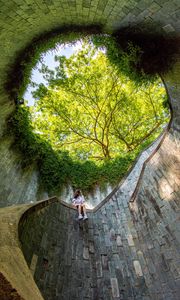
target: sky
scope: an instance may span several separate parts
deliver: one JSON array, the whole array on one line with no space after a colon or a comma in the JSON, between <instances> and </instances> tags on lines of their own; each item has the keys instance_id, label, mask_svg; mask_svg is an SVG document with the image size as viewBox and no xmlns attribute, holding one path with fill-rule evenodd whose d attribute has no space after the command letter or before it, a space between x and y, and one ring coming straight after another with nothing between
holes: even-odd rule
<instances>
[{"instance_id":1,"label":"sky","mask_svg":"<svg viewBox=\"0 0 180 300\"><path fill-rule=\"evenodd\" d=\"M63 47L60 44L57 48L57 50L54 50L46 52L43 56L43 63L44 63L51 69L55 69L55 68L58 64L58 62L55 62L54 59L55 55L63 55L67 57L68 59L77 49L78 51L81 47L81 43L79 42L78 41L75 45ZM38 71L38 67L39 69L41 65L40 61L33 70L32 72L32 76L31 78L33 82L40 83L45 83L45 81L43 78L43 74L42 74ZM26 104L29 106L35 105L34 104L34 100L32 96L31 91L33 91L33 88L29 86L28 86L26 91L24 95L24 99L29 102Z\"/></svg>"}]
</instances>

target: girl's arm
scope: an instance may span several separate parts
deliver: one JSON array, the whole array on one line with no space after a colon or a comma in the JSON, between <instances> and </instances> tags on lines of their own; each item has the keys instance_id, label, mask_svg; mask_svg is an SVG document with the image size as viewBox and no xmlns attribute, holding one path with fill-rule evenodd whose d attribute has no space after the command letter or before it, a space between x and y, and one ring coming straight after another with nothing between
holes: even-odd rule
<instances>
[{"instance_id":1,"label":"girl's arm","mask_svg":"<svg viewBox=\"0 0 180 300\"><path fill-rule=\"evenodd\" d=\"M73 198L72 200L72 204L75 205L75 200L77 199Z\"/></svg>"}]
</instances>

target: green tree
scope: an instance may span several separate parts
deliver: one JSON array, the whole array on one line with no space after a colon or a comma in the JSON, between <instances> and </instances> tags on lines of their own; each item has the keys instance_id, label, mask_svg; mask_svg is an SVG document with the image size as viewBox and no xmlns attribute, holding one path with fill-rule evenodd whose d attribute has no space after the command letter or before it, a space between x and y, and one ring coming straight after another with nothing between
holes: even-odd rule
<instances>
[{"instance_id":1,"label":"green tree","mask_svg":"<svg viewBox=\"0 0 180 300\"><path fill-rule=\"evenodd\" d=\"M50 70L43 64L41 70L47 82L47 87L41 83L33 94L36 99L35 107L32 110L33 122L34 130L45 137L52 144L54 149L68 150L74 158L98 160L102 161L111 159L137 149L143 143L148 140L150 136L155 138L159 133L164 125L168 121L169 115L168 110L164 108L162 104L166 98L166 94L161 82L150 83L140 87L126 77L114 68L108 60L105 53L96 49L91 45L83 42L82 49L69 58L61 57L55 57L59 64L55 71Z\"/></svg>"}]
</instances>

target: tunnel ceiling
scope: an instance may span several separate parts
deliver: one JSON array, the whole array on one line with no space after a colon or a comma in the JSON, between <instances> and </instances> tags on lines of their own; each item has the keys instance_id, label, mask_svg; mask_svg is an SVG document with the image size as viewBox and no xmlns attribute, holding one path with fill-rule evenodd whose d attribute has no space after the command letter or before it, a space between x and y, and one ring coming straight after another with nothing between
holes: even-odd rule
<instances>
[{"instance_id":1,"label":"tunnel ceiling","mask_svg":"<svg viewBox=\"0 0 180 300\"><path fill-rule=\"evenodd\" d=\"M114 29L121 28L128 26L138 26L143 29L146 26L153 28L153 31L161 31L165 34L175 36L179 34L180 30L180 4L179 0L173 0L169 1L163 0L114 0L36 0L2 0L0 3L0 37L1 41L0 46L1 59L0 60L1 70L5 71L8 64L14 61L17 51L24 49L27 44L35 37L40 35L55 28L67 25L99 24L103 25L105 31L113 31ZM1 71L1 76L4 74Z\"/></svg>"},{"instance_id":2,"label":"tunnel ceiling","mask_svg":"<svg viewBox=\"0 0 180 300\"><path fill-rule=\"evenodd\" d=\"M101 25L105 32L112 32L117 29L122 29L125 27L137 27L143 30L147 28L154 32L160 32L168 36L175 37L180 35L180 1L178 0L122 0L7 0L0 0L0 91L1 96L0 101L1 108L0 113L0 136L2 135L5 124L5 120L14 107L14 102L9 102L9 95L4 88L12 70L12 65L14 65L20 52L24 51L28 45L32 43L32 40L39 37L44 34L63 27L69 25L73 27L73 25Z\"/></svg>"},{"instance_id":3,"label":"tunnel ceiling","mask_svg":"<svg viewBox=\"0 0 180 300\"><path fill-rule=\"evenodd\" d=\"M143 30L147 28L154 32L160 32L164 35L175 37L180 35L180 4L179 0L155 0L88 0L0 0L0 66L1 70L0 77L0 91L1 95L0 100L1 107L0 116L0 134L2 134L6 118L14 106L14 101L9 103L9 96L4 87L12 70L11 66L14 64L20 52L24 50L28 45L32 43L32 40L44 34L68 25L68 26L101 25L104 32L112 32L117 29L121 29L125 27L137 27Z\"/></svg>"}]
</instances>

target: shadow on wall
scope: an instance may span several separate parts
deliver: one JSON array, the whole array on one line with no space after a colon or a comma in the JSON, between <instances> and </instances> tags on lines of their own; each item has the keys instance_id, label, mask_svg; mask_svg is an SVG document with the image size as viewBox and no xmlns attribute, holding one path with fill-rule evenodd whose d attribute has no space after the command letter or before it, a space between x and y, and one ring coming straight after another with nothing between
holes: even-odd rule
<instances>
[{"instance_id":1,"label":"shadow on wall","mask_svg":"<svg viewBox=\"0 0 180 300\"><path fill-rule=\"evenodd\" d=\"M167 134L163 143L159 149L151 159L146 167L143 175L143 179L140 184L138 190L137 194L134 199L134 201L129 204L135 221L141 220L145 221L145 223L152 219L150 215L154 214L155 218L158 222L162 219L165 219L167 215L170 217L170 213L167 213L171 211L171 218L170 226L172 226L176 231L177 229L175 225L178 220L177 217L177 213L179 209L180 203L179 201L180 197L180 166L179 145L179 141L180 135L177 131L170 130L168 135ZM167 224L169 221L167 219Z\"/></svg>"}]
</instances>

